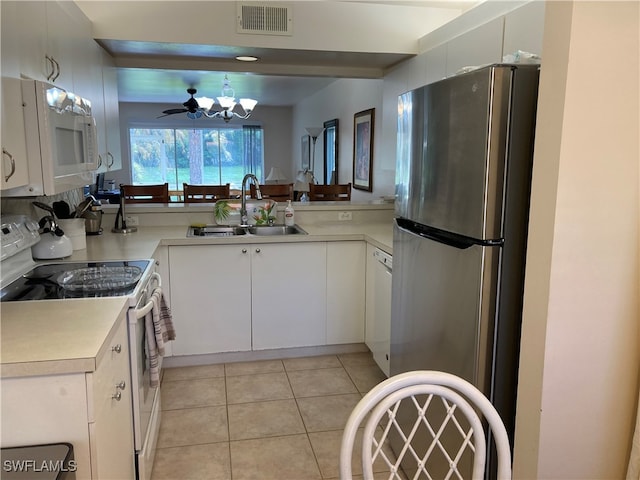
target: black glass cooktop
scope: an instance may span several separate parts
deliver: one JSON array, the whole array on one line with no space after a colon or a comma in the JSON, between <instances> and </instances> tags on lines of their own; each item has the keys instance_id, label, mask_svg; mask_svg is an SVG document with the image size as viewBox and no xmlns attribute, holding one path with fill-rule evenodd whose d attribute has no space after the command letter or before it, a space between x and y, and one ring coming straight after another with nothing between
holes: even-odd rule
<instances>
[{"instance_id":1,"label":"black glass cooktop","mask_svg":"<svg viewBox=\"0 0 640 480\"><path fill-rule=\"evenodd\" d=\"M39 265L10 284L0 290L0 302L53 299L101 297L124 296L133 293L139 280L137 273L143 273L149 264L149 260L130 261L84 262L51 263ZM87 282L83 287L82 282Z\"/></svg>"}]
</instances>

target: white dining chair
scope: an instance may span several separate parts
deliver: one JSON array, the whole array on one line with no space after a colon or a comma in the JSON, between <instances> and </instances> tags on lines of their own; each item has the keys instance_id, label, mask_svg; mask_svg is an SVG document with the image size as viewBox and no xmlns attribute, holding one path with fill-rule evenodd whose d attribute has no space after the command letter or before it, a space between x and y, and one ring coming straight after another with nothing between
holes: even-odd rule
<instances>
[{"instance_id":1,"label":"white dining chair","mask_svg":"<svg viewBox=\"0 0 640 480\"><path fill-rule=\"evenodd\" d=\"M361 462L364 480L372 480L376 469L376 478L400 479L471 478L480 480L484 478L487 454L487 436L483 426L483 420L487 422L497 453L497 478L501 480L511 479L511 451L508 437L502 420L496 410L484 394L473 385L460 377L443 372L433 371L413 371L394 376L377 385L362 398L351 413L343 433L340 456L340 480L352 480L352 457L359 457L354 450L356 437L363 422Z\"/></svg>"}]
</instances>

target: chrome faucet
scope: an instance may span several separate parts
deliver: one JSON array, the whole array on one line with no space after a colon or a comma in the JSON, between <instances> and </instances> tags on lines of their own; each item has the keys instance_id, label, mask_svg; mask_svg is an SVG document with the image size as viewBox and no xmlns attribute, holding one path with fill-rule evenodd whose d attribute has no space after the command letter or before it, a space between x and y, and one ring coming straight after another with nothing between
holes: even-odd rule
<instances>
[{"instance_id":1,"label":"chrome faucet","mask_svg":"<svg viewBox=\"0 0 640 480\"><path fill-rule=\"evenodd\" d=\"M241 207L240 211L241 219L241 227L249 227L246 205L246 184L248 179L252 179L256 187L256 197L258 200L262 199L262 195L260 189L257 177L253 174L246 174L242 180L241 189Z\"/></svg>"}]
</instances>

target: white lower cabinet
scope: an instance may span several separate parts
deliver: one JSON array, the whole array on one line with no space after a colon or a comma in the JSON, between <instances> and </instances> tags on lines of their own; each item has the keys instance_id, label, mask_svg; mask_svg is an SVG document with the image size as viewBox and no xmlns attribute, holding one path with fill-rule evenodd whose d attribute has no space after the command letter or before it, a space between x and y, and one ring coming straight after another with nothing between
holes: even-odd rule
<instances>
[{"instance_id":1,"label":"white lower cabinet","mask_svg":"<svg viewBox=\"0 0 640 480\"><path fill-rule=\"evenodd\" d=\"M132 414L126 321L123 315L119 322L118 330L105 349L105 353L94 372L10 378L2 378L1 406L2 426L2 447L20 446L66 442L73 444L77 479L135 479L135 468Z\"/></svg>"},{"instance_id":2,"label":"white lower cabinet","mask_svg":"<svg viewBox=\"0 0 640 480\"><path fill-rule=\"evenodd\" d=\"M361 241L327 242L327 344L363 343L365 334L365 273L366 243Z\"/></svg>"},{"instance_id":3,"label":"white lower cabinet","mask_svg":"<svg viewBox=\"0 0 640 480\"><path fill-rule=\"evenodd\" d=\"M326 304L326 242L309 242L305 243L264 244L251 245L252 275L251 283L252 294L253 350L320 345L326 344L325 320Z\"/></svg>"},{"instance_id":4,"label":"white lower cabinet","mask_svg":"<svg viewBox=\"0 0 640 480\"><path fill-rule=\"evenodd\" d=\"M364 342L366 246L362 241L341 241L335 242L308 242L214 245L169 246L169 267L171 307L177 335L173 345L173 355L187 355L328 345Z\"/></svg>"},{"instance_id":5,"label":"white lower cabinet","mask_svg":"<svg viewBox=\"0 0 640 480\"><path fill-rule=\"evenodd\" d=\"M197 246L169 246L169 271L171 286L171 309L176 332L176 338L172 345L173 355L186 355L251 350L251 245L201 245Z\"/></svg>"}]
</instances>

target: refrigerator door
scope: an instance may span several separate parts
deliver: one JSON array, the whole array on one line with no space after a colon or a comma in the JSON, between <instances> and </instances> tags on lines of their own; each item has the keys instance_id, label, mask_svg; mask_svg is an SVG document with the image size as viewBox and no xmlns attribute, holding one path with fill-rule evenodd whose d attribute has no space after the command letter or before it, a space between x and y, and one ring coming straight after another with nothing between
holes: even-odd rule
<instances>
[{"instance_id":1,"label":"refrigerator door","mask_svg":"<svg viewBox=\"0 0 640 480\"><path fill-rule=\"evenodd\" d=\"M505 154L509 130L510 96L513 75L512 68L504 66L491 66L434 83L399 96L399 107L396 183L397 204L396 211L397 216L466 236L485 239L502 237L501 226L502 205L505 171Z\"/></svg>"},{"instance_id":2,"label":"refrigerator door","mask_svg":"<svg viewBox=\"0 0 640 480\"><path fill-rule=\"evenodd\" d=\"M454 246L419 236L400 227L395 223L394 228L394 267L392 289L392 319L390 367L391 375L412 370L441 370L460 376L473 383L490 397L492 346L500 248L469 244L465 246Z\"/></svg>"}]
</instances>

